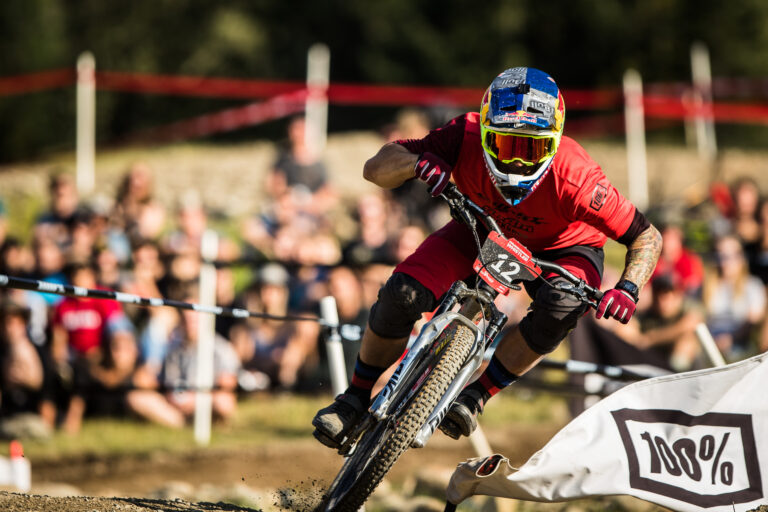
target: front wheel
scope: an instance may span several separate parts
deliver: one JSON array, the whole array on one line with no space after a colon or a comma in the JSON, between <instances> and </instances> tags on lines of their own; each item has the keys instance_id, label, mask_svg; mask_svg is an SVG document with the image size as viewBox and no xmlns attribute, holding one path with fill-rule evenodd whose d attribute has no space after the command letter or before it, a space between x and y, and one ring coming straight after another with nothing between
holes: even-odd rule
<instances>
[{"instance_id":1,"label":"front wheel","mask_svg":"<svg viewBox=\"0 0 768 512\"><path fill-rule=\"evenodd\" d=\"M438 353L433 360L434 367L426 381L416 393L408 405L387 420L380 422L362 436L354 452L345 462L317 511L357 512L394 464L409 446L456 376L470 352L474 341L474 333L467 325L457 322L447 325L435 346Z\"/></svg>"}]
</instances>

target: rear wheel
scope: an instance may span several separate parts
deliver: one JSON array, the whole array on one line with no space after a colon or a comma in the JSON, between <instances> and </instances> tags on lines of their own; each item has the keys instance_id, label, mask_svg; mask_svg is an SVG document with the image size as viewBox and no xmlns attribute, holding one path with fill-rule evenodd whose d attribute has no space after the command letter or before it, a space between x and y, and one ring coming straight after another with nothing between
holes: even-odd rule
<instances>
[{"instance_id":1,"label":"rear wheel","mask_svg":"<svg viewBox=\"0 0 768 512\"><path fill-rule=\"evenodd\" d=\"M445 350L442 354L438 354L433 370L407 406L391 418L376 425L362 437L354 452L346 461L330 488L322 504L315 510L322 511L357 512L393 465L409 446L456 376L470 352L474 341L474 332L467 326L458 322L446 327L443 336L438 337L437 350Z\"/></svg>"}]
</instances>

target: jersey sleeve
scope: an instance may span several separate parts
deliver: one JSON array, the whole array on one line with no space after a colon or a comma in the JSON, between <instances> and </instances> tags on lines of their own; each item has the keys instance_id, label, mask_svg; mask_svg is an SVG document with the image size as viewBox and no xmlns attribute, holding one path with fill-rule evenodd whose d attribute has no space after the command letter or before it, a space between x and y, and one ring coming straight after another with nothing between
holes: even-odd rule
<instances>
[{"instance_id":1,"label":"jersey sleeve","mask_svg":"<svg viewBox=\"0 0 768 512\"><path fill-rule=\"evenodd\" d=\"M620 193L610 182L598 164L579 146L574 142L575 147L570 151L565 163L568 167L568 193L572 198L571 211L566 213L571 215L574 221L582 221L594 227L613 240L621 240L633 224L637 212L635 206Z\"/></svg>"},{"instance_id":2,"label":"jersey sleeve","mask_svg":"<svg viewBox=\"0 0 768 512\"><path fill-rule=\"evenodd\" d=\"M457 163L464 135L466 123L466 114L455 118L443 126L429 132L424 138L418 139L401 139L394 142L404 147L409 151L416 154L420 154L424 152L430 152L435 154L445 160L448 164L453 165Z\"/></svg>"}]
</instances>

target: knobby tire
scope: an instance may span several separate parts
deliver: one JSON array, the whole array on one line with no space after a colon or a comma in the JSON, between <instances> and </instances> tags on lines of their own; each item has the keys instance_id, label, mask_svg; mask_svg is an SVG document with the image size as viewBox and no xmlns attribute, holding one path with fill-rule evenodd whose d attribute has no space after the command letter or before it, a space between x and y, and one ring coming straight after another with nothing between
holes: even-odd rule
<instances>
[{"instance_id":1,"label":"knobby tire","mask_svg":"<svg viewBox=\"0 0 768 512\"><path fill-rule=\"evenodd\" d=\"M474 332L467 325L459 324L451 339L446 340L446 347L437 364L410 403L401 413L394 427L376 453L367 454L353 454L356 460L362 455L364 467L366 459L374 458L364 469L354 464L345 464L335 481L341 480L346 472L363 472L347 492L332 510L340 512L357 512L401 455L405 452L458 373L469 354L474 341ZM380 443L374 442L367 445L375 449ZM374 426L374 431L378 431L380 435L387 433Z\"/></svg>"}]
</instances>

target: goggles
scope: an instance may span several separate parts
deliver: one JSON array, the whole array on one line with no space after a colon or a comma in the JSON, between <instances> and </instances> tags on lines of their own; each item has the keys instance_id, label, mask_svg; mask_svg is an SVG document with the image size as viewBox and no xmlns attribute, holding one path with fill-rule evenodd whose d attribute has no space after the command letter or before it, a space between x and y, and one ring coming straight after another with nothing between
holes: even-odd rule
<instances>
[{"instance_id":1,"label":"goggles","mask_svg":"<svg viewBox=\"0 0 768 512\"><path fill-rule=\"evenodd\" d=\"M510 164L517 161L522 163L527 167L533 166L554 155L557 149L556 139L553 135L540 136L496 131L482 126L482 147L499 162L505 164ZM527 168L516 168L509 166L504 166L500 171L506 174L519 174L526 175Z\"/></svg>"}]
</instances>

